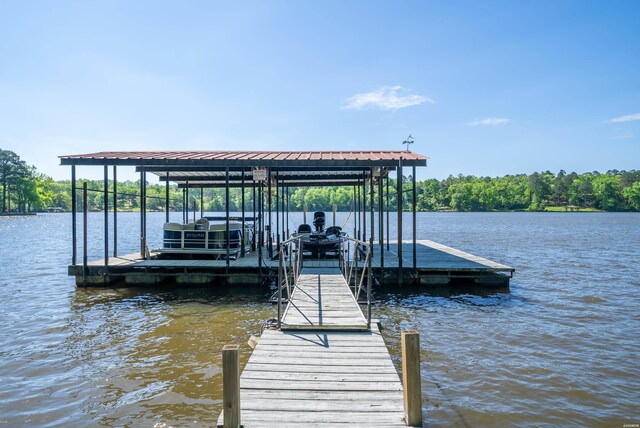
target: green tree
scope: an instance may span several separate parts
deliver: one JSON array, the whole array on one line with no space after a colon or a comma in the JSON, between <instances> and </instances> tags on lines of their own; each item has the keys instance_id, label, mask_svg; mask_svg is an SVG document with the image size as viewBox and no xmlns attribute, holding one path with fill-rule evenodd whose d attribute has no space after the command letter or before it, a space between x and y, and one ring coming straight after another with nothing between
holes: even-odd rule
<instances>
[{"instance_id":1,"label":"green tree","mask_svg":"<svg viewBox=\"0 0 640 428\"><path fill-rule=\"evenodd\" d=\"M10 195L9 188L13 180L15 183L16 175L19 170L20 162L21 162L19 157L15 152L0 149L0 179L2 183L2 212L8 212L8 204Z\"/></svg>"},{"instance_id":2,"label":"green tree","mask_svg":"<svg viewBox=\"0 0 640 428\"><path fill-rule=\"evenodd\" d=\"M593 194L596 207L603 210L612 211L620 208L622 200L621 196L619 192L621 179L620 175L601 174L593 178L592 183Z\"/></svg>"},{"instance_id":3,"label":"green tree","mask_svg":"<svg viewBox=\"0 0 640 428\"><path fill-rule=\"evenodd\" d=\"M623 189L622 193L628 207L636 211L640 211L640 181L636 181L631 185Z\"/></svg>"}]
</instances>

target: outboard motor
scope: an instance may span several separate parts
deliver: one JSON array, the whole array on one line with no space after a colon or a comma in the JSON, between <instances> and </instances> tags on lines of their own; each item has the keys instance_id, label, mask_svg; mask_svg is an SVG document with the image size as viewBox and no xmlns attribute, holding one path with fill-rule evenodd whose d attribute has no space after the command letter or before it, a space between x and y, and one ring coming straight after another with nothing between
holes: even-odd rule
<instances>
[{"instance_id":1,"label":"outboard motor","mask_svg":"<svg viewBox=\"0 0 640 428\"><path fill-rule=\"evenodd\" d=\"M314 215L313 225L316 227L316 232L322 232L324 228L325 222L325 213L323 212L315 212Z\"/></svg>"}]
</instances>

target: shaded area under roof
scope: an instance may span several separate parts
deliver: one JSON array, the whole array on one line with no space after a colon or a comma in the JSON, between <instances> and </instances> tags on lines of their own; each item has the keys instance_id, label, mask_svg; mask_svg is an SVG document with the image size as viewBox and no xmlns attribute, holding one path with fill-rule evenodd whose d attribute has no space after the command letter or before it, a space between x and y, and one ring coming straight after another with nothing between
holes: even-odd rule
<instances>
[{"instance_id":1,"label":"shaded area under roof","mask_svg":"<svg viewBox=\"0 0 640 428\"><path fill-rule=\"evenodd\" d=\"M390 170L395 170L401 161L404 166L426 166L428 157L407 151L202 151L130 151L125 152L105 152L60 156L61 165L134 166L139 171L151 172L159 176L161 181L169 180L181 186L198 187L225 187L227 170L229 171L229 187L238 187L243 179L249 184L253 179L253 170L258 169L269 168L272 176L278 183L293 186L318 185L350 185L366 178L373 171L374 176L386 176Z\"/></svg>"}]
</instances>

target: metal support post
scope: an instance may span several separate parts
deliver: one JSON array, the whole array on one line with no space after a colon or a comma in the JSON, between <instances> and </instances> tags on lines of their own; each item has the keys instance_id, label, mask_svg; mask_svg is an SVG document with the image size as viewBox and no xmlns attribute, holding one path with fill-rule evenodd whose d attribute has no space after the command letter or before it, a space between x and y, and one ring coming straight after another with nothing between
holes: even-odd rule
<instances>
[{"instance_id":1,"label":"metal support post","mask_svg":"<svg viewBox=\"0 0 640 428\"><path fill-rule=\"evenodd\" d=\"M71 165L71 195L72 217L72 265L76 265L77 261L77 216L77 203L76 174L76 169L75 165Z\"/></svg>"},{"instance_id":2,"label":"metal support post","mask_svg":"<svg viewBox=\"0 0 640 428\"><path fill-rule=\"evenodd\" d=\"M114 226L113 230L114 236L113 240L114 244L113 253L113 257L117 257L118 253L117 246L117 236L118 238L117 229L118 224L117 219L118 210L117 199L117 167L115 164L113 167L113 212Z\"/></svg>"},{"instance_id":3,"label":"metal support post","mask_svg":"<svg viewBox=\"0 0 640 428\"><path fill-rule=\"evenodd\" d=\"M416 177L416 168L414 165L412 168L412 175L413 179L412 188L412 206L413 240L413 268L417 270L417 250L416 246L417 236L417 217L416 213L417 207L417 200Z\"/></svg>"},{"instance_id":4,"label":"metal support post","mask_svg":"<svg viewBox=\"0 0 640 428\"><path fill-rule=\"evenodd\" d=\"M104 202L104 265L106 269L109 264L109 246L108 237L109 233L108 220L109 202L108 181L108 166L104 164L103 198L104 197L103 204Z\"/></svg>"}]
</instances>

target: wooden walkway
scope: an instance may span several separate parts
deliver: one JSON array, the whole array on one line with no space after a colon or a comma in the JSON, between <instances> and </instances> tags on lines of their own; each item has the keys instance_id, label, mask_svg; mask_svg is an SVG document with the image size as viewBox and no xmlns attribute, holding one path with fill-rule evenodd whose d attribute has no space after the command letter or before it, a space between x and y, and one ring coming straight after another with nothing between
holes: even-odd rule
<instances>
[{"instance_id":1,"label":"wooden walkway","mask_svg":"<svg viewBox=\"0 0 640 428\"><path fill-rule=\"evenodd\" d=\"M406 426L404 420L403 387L378 328L374 325L368 331L366 320L350 289L341 274L332 269L322 271L304 268L283 317L283 330L264 330L240 377L240 406L241 422L244 427L321 427L344 425L367 427L377 426L396 427ZM217 424L222 427L223 419L222 413Z\"/></svg>"},{"instance_id":2,"label":"wooden walkway","mask_svg":"<svg viewBox=\"0 0 640 428\"><path fill-rule=\"evenodd\" d=\"M368 329L367 322L346 281L338 269L311 269L305 268L299 278L290 300L284 312L282 324L282 330L357 330L364 331Z\"/></svg>"}]
</instances>

